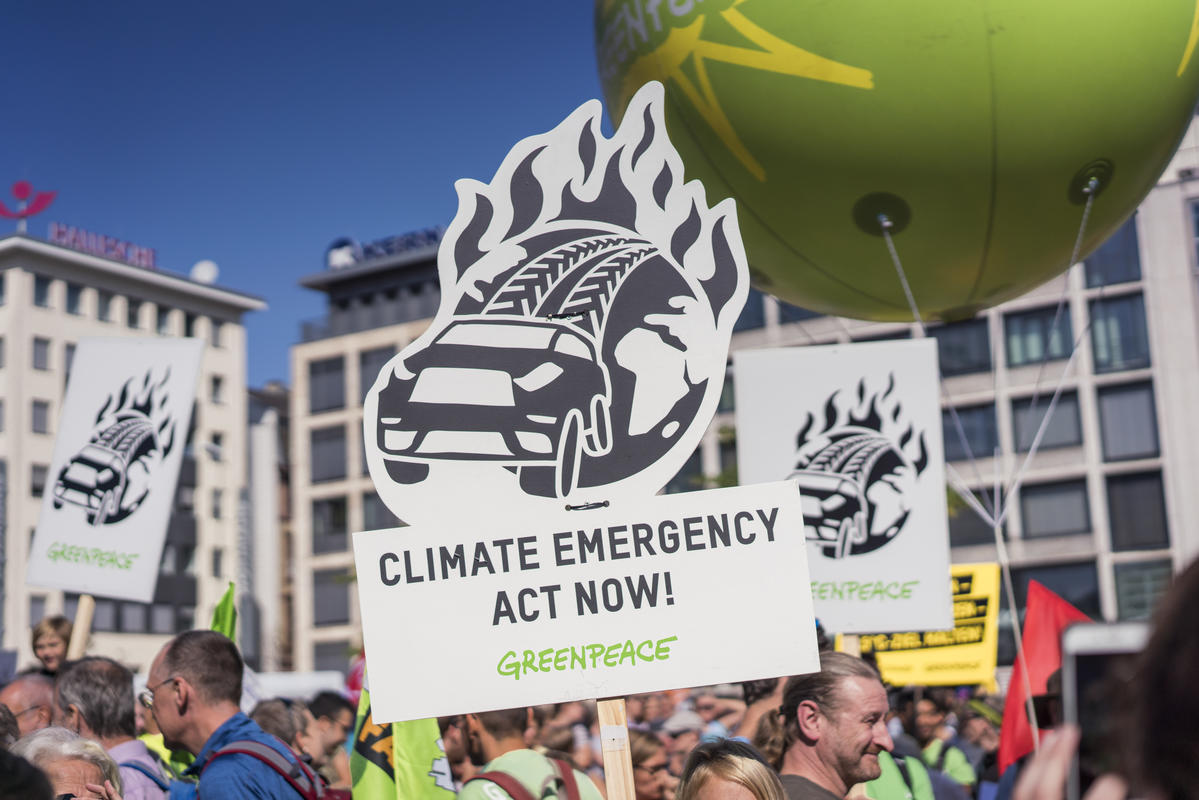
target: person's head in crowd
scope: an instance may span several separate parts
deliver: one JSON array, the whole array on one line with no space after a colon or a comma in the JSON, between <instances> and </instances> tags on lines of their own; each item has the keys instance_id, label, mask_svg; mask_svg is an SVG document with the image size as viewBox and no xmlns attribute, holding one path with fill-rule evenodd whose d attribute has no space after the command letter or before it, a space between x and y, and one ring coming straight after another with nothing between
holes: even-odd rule
<instances>
[{"instance_id":1,"label":"person's head in crowd","mask_svg":"<svg viewBox=\"0 0 1199 800\"><path fill-rule=\"evenodd\" d=\"M785 800L786 796L778 777L759 752L747 744L729 739L702 743L692 751L687 760L675 800Z\"/></svg>"},{"instance_id":2,"label":"person's head in crowd","mask_svg":"<svg viewBox=\"0 0 1199 800\"><path fill-rule=\"evenodd\" d=\"M975 704L983 701L972 701L961 714L961 735L963 739L987 754L997 750L999 742L999 731L988 714L978 708Z\"/></svg>"},{"instance_id":3,"label":"person's head in crowd","mask_svg":"<svg viewBox=\"0 0 1199 800\"><path fill-rule=\"evenodd\" d=\"M444 751L451 764L460 762L468 757L467 748L468 737L464 715L452 715L438 718L438 722Z\"/></svg>"},{"instance_id":4,"label":"person's head in crowd","mask_svg":"<svg viewBox=\"0 0 1199 800\"><path fill-rule=\"evenodd\" d=\"M338 748L344 745L355 726L356 710L348 699L334 691L323 691L315 695L307 707L315 720L316 728L316 737L326 758L332 756Z\"/></svg>"},{"instance_id":5,"label":"person's head in crowd","mask_svg":"<svg viewBox=\"0 0 1199 800\"><path fill-rule=\"evenodd\" d=\"M143 705L150 710L169 750L183 750L198 755L213 732L238 712L242 689L243 661L234 643L222 634L206 630L193 630L178 635L165 644L151 664L145 690L138 696Z\"/></svg>"},{"instance_id":6,"label":"person's head in crowd","mask_svg":"<svg viewBox=\"0 0 1199 800\"><path fill-rule=\"evenodd\" d=\"M55 615L43 619L33 627L31 635L31 645L37 659L41 662L43 672L50 675L56 674L66 657L67 649L72 633L72 623L65 616Z\"/></svg>"},{"instance_id":7,"label":"person's head in crowd","mask_svg":"<svg viewBox=\"0 0 1199 800\"><path fill-rule=\"evenodd\" d=\"M645 708L644 713L645 719L650 726L655 729L661 726L674 712L674 701L669 694L662 692L656 692L644 695Z\"/></svg>"},{"instance_id":8,"label":"person's head in crowd","mask_svg":"<svg viewBox=\"0 0 1199 800\"><path fill-rule=\"evenodd\" d=\"M86 738L95 740L108 748L132 739L136 733L133 690L133 675L127 668L112 659L93 656L66 663L59 672L54 689L54 724L68 729Z\"/></svg>"},{"instance_id":9,"label":"person's head in crowd","mask_svg":"<svg viewBox=\"0 0 1199 800\"><path fill-rule=\"evenodd\" d=\"M931 691L915 702L912 733L921 747L928 745L937 735L945 721L950 709L943 695Z\"/></svg>"},{"instance_id":10,"label":"person's head in crowd","mask_svg":"<svg viewBox=\"0 0 1199 800\"><path fill-rule=\"evenodd\" d=\"M668 761L665 747L660 739L649 733L631 728L629 732L629 744L634 780L635 800L662 800L665 792L668 769Z\"/></svg>"},{"instance_id":11,"label":"person's head in crowd","mask_svg":"<svg viewBox=\"0 0 1199 800\"><path fill-rule=\"evenodd\" d=\"M249 713L249 717L265 731L279 738L298 756L319 766L325 762L325 752L316 733L316 724L312 714L304 703L286 698L274 698L259 702Z\"/></svg>"},{"instance_id":12,"label":"person's head in crowd","mask_svg":"<svg viewBox=\"0 0 1199 800\"><path fill-rule=\"evenodd\" d=\"M40 673L28 673L18 676L0 691L0 705L6 706L13 714L17 721L20 736L25 736L33 732L48 727L52 720L54 680Z\"/></svg>"},{"instance_id":13,"label":"person's head in crowd","mask_svg":"<svg viewBox=\"0 0 1199 800\"><path fill-rule=\"evenodd\" d=\"M107 800L114 795L105 789L106 784L111 786L117 795L123 790L117 764L104 750L99 743L83 738L69 730L59 727L48 727L28 735L17 742L12 752L24 758L47 774L55 796L70 795L82 799Z\"/></svg>"},{"instance_id":14,"label":"person's head in crowd","mask_svg":"<svg viewBox=\"0 0 1199 800\"><path fill-rule=\"evenodd\" d=\"M526 707L515 708L465 715L468 738L467 745L469 755L475 763L484 764L510 751L526 748L525 733L531 724L532 712Z\"/></svg>"},{"instance_id":15,"label":"person's head in crowd","mask_svg":"<svg viewBox=\"0 0 1199 800\"><path fill-rule=\"evenodd\" d=\"M681 775L687 756L694 747L699 743L704 722L698 714L689 710L681 710L675 712L662 726L662 733L667 739L667 747L668 763L671 774L677 777Z\"/></svg>"},{"instance_id":16,"label":"person's head in crowd","mask_svg":"<svg viewBox=\"0 0 1199 800\"><path fill-rule=\"evenodd\" d=\"M625 698L625 705L627 721L630 727L636 726L639 727L646 725L648 721L646 715L646 695L642 694L632 695Z\"/></svg>"},{"instance_id":17,"label":"person's head in crowd","mask_svg":"<svg viewBox=\"0 0 1199 800\"><path fill-rule=\"evenodd\" d=\"M778 714L763 716L754 742L770 762L782 775L797 775L843 797L852 786L878 778L881 773L878 752L891 749L892 741L886 726L887 696L878 673L858 658L837 652L821 652L819 672L791 677L787 682Z\"/></svg>"},{"instance_id":18,"label":"person's head in crowd","mask_svg":"<svg viewBox=\"0 0 1199 800\"><path fill-rule=\"evenodd\" d=\"M1195 685L1199 671L1199 634L1195 621L1196 610L1199 606L1199 563L1199 558L1178 575L1160 602L1149 641L1140 656L1132 692L1133 724L1125 726L1136 782L1147 794L1170 798L1194 797L1199 786L1199 693Z\"/></svg>"},{"instance_id":19,"label":"person's head in crowd","mask_svg":"<svg viewBox=\"0 0 1199 800\"><path fill-rule=\"evenodd\" d=\"M1041 729L1050 730L1060 727L1064 720L1064 713L1062 701L1062 673L1060 668L1050 674L1047 679L1045 693L1032 696L1032 704L1037 726Z\"/></svg>"},{"instance_id":20,"label":"person's head in crowd","mask_svg":"<svg viewBox=\"0 0 1199 800\"><path fill-rule=\"evenodd\" d=\"M706 724L717 718L720 708L719 698L711 687L705 687L695 691L692 700L693 709Z\"/></svg>"},{"instance_id":21,"label":"person's head in crowd","mask_svg":"<svg viewBox=\"0 0 1199 800\"><path fill-rule=\"evenodd\" d=\"M4 705L0 705L0 751L6 751L10 749L20 735L18 723L16 717L8 707Z\"/></svg>"},{"instance_id":22,"label":"person's head in crowd","mask_svg":"<svg viewBox=\"0 0 1199 800\"><path fill-rule=\"evenodd\" d=\"M54 800L54 792L48 779L44 773L25 759L6 750L0 750L0 800Z\"/></svg>"}]
</instances>

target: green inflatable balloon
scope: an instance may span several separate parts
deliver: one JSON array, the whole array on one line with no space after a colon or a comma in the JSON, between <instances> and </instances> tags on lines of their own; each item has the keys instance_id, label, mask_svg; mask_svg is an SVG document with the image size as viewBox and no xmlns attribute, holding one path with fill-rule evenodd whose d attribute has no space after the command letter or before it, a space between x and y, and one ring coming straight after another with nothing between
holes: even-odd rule
<instances>
[{"instance_id":1,"label":"green inflatable balloon","mask_svg":"<svg viewBox=\"0 0 1199 800\"><path fill-rule=\"evenodd\" d=\"M783 299L823 313L882 320L911 319L908 303L881 235L879 214L886 216L922 316L949 320L968 317L979 309L1017 296L1068 267L1093 177L1094 197L1079 257L1086 257L1130 215L1164 169L1190 121L1199 91L1199 0L906 0L597 0L596 39L600 74L610 114L617 123L635 89L652 79L666 86L668 134L684 158L688 178L701 178L709 198L736 197L739 221L757 286Z\"/></svg>"}]
</instances>

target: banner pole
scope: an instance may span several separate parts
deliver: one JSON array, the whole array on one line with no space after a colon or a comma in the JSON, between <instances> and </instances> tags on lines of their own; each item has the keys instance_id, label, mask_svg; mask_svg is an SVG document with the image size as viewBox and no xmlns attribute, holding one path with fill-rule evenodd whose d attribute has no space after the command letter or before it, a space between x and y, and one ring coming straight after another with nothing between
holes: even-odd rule
<instances>
[{"instance_id":1,"label":"banner pole","mask_svg":"<svg viewBox=\"0 0 1199 800\"><path fill-rule=\"evenodd\" d=\"M72 627L72 633L66 656L66 660L76 660L82 657L86 649L91 630L95 607L95 601L93 596L89 594L84 594L79 597L75 618Z\"/></svg>"},{"instance_id":2,"label":"banner pole","mask_svg":"<svg viewBox=\"0 0 1199 800\"><path fill-rule=\"evenodd\" d=\"M623 698L599 699L597 703L607 794L607 800L634 800L635 796L632 765L626 716L625 702Z\"/></svg>"}]
</instances>

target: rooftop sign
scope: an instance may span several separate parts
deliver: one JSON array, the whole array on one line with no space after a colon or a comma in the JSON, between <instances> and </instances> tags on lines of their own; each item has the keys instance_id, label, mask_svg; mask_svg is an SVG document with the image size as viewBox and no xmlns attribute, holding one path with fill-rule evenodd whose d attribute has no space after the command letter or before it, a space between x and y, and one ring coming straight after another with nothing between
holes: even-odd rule
<instances>
[{"instance_id":1,"label":"rooftop sign","mask_svg":"<svg viewBox=\"0 0 1199 800\"><path fill-rule=\"evenodd\" d=\"M363 261L368 261L438 244L443 236L444 228L439 225L362 244L350 237L340 237L330 244L326 251L326 268L331 269L339 269L348 267Z\"/></svg>"},{"instance_id":2,"label":"rooftop sign","mask_svg":"<svg viewBox=\"0 0 1199 800\"><path fill-rule=\"evenodd\" d=\"M56 222L50 222L48 239L51 243L105 258L121 261L135 266L153 269L157 268L155 250L112 237L87 231L82 229Z\"/></svg>"}]
</instances>

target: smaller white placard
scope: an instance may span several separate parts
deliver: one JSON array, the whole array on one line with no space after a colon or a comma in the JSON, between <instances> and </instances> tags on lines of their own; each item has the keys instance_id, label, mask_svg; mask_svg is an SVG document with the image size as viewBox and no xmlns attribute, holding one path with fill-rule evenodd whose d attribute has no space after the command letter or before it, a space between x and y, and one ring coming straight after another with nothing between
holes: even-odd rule
<instances>
[{"instance_id":1,"label":"smaller white placard","mask_svg":"<svg viewBox=\"0 0 1199 800\"><path fill-rule=\"evenodd\" d=\"M372 713L378 723L796 674L819 670L799 492L792 481L656 497L590 510L564 510L496 519L492 527L415 527L357 533L353 538L368 671L372 678ZM777 615L784 614L789 622L780 628Z\"/></svg>"},{"instance_id":2,"label":"smaller white placard","mask_svg":"<svg viewBox=\"0 0 1199 800\"><path fill-rule=\"evenodd\" d=\"M44 492L39 521L29 556L27 581L29 585L151 603L189 427L203 345L198 339L123 338L82 340L77 347Z\"/></svg>"}]
</instances>

